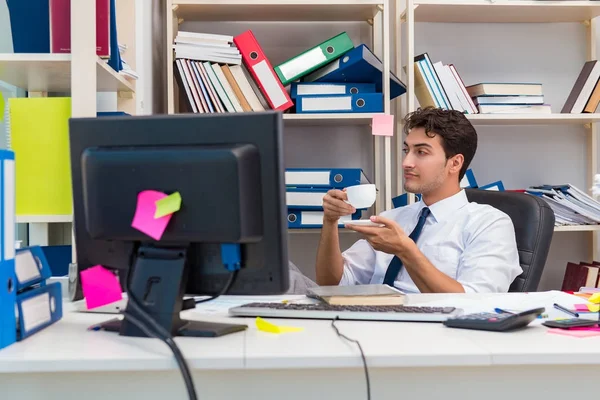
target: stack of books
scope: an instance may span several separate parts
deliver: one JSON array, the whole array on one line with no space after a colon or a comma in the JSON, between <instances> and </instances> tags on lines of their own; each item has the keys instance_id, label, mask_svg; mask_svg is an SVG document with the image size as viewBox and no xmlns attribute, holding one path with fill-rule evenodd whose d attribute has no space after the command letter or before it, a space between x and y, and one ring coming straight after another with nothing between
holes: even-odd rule
<instances>
[{"instance_id":1,"label":"stack of books","mask_svg":"<svg viewBox=\"0 0 600 400\"><path fill-rule=\"evenodd\" d=\"M595 113L600 102L600 64L596 59L585 63L560 113Z\"/></svg>"},{"instance_id":2,"label":"stack of books","mask_svg":"<svg viewBox=\"0 0 600 400\"><path fill-rule=\"evenodd\" d=\"M482 83L466 86L454 65L437 62L433 63L427 52L415 57L414 63L415 87L415 93L421 107L432 107L463 112L467 114L486 113L551 113L551 106L544 103L544 97L542 91L542 85L537 83L504 83L500 82Z\"/></svg>"},{"instance_id":3,"label":"stack of books","mask_svg":"<svg viewBox=\"0 0 600 400\"><path fill-rule=\"evenodd\" d=\"M563 185L546 185L529 187L524 192L538 196L543 198L554 211L555 215L555 226L561 226L584 225L596 225L600 223L600 203L593 198L574 186L569 184Z\"/></svg>"},{"instance_id":4,"label":"stack of books","mask_svg":"<svg viewBox=\"0 0 600 400\"><path fill-rule=\"evenodd\" d=\"M380 113L384 111L382 87L383 64L364 43L356 47L345 31L273 67L251 30L234 37L230 36L187 32L179 32L173 46L175 53L175 75L188 112L236 112L272 110L300 113ZM395 98L406 92L406 86L392 73L390 79L390 98Z\"/></svg>"},{"instance_id":5,"label":"stack of books","mask_svg":"<svg viewBox=\"0 0 600 400\"><path fill-rule=\"evenodd\" d=\"M480 83L466 87L466 89L480 113L531 113L548 114L552 113L550 104L545 104L543 94L542 85L538 83Z\"/></svg>"},{"instance_id":6,"label":"stack of books","mask_svg":"<svg viewBox=\"0 0 600 400\"><path fill-rule=\"evenodd\" d=\"M323 198L329 190L334 189L344 190L343 188L369 182L361 169L355 168L339 168L335 169L327 168L289 168L285 170L286 200L288 215L288 229L295 229L309 228L317 229L322 227L324 214L323 207ZM345 222L360 219L363 210L357 210L354 214L345 216L339 219L339 226L343 227Z\"/></svg>"}]
</instances>

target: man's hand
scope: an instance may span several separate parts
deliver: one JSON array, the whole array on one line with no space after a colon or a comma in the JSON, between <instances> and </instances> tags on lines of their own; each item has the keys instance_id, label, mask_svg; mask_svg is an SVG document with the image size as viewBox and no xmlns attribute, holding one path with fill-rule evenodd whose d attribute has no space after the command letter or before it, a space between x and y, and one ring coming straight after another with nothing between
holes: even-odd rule
<instances>
[{"instance_id":1,"label":"man's hand","mask_svg":"<svg viewBox=\"0 0 600 400\"><path fill-rule=\"evenodd\" d=\"M394 221L380 216L371 216L371 221L385 225L382 227L375 227L351 225L350 221L346 227L362 234L375 250L384 252L388 254L397 255L403 253L412 241L405 233L401 227Z\"/></svg>"},{"instance_id":2,"label":"man's hand","mask_svg":"<svg viewBox=\"0 0 600 400\"><path fill-rule=\"evenodd\" d=\"M350 215L356 212L356 209L346 202L347 198L345 191L335 189L331 189L327 193L323 198L324 222L338 223L337 222L341 216Z\"/></svg>"}]
</instances>

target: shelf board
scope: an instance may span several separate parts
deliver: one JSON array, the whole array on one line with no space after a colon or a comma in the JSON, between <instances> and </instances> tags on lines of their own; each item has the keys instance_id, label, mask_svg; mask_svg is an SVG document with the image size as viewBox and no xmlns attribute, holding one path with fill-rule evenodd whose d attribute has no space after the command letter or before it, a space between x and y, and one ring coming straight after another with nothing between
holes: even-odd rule
<instances>
[{"instance_id":1,"label":"shelf board","mask_svg":"<svg viewBox=\"0 0 600 400\"><path fill-rule=\"evenodd\" d=\"M590 1L534 1L500 0L492 2L488 0L415 0L414 20L418 22L447 22L470 23L540 23L563 22L581 22L600 16L600 2Z\"/></svg>"},{"instance_id":2,"label":"shelf board","mask_svg":"<svg viewBox=\"0 0 600 400\"><path fill-rule=\"evenodd\" d=\"M587 124L600 122L600 114L567 114L556 113L552 114L467 114L467 117L473 125L543 125L566 124Z\"/></svg>"},{"instance_id":3,"label":"shelf board","mask_svg":"<svg viewBox=\"0 0 600 400\"><path fill-rule=\"evenodd\" d=\"M298 125L306 126L311 125L370 125L373 117L376 113L349 113L345 114L341 113L333 114L283 114L283 118L286 124L291 126Z\"/></svg>"},{"instance_id":4,"label":"shelf board","mask_svg":"<svg viewBox=\"0 0 600 400\"><path fill-rule=\"evenodd\" d=\"M375 16L378 11L377 5L382 5L383 0L330 0L326 1L320 0L173 0L173 5L179 18L186 20L203 21L365 21Z\"/></svg>"},{"instance_id":5,"label":"shelf board","mask_svg":"<svg viewBox=\"0 0 600 400\"><path fill-rule=\"evenodd\" d=\"M28 91L35 92L71 92L71 54L0 54L0 80ZM134 85L107 65L104 59L97 58L97 90L101 92L135 92Z\"/></svg>"},{"instance_id":6,"label":"shelf board","mask_svg":"<svg viewBox=\"0 0 600 400\"><path fill-rule=\"evenodd\" d=\"M15 217L17 223L72 223L73 219L72 215L19 215Z\"/></svg>"},{"instance_id":7,"label":"shelf board","mask_svg":"<svg viewBox=\"0 0 600 400\"><path fill-rule=\"evenodd\" d=\"M572 226L559 226L555 227L554 231L557 232L571 232L592 231L600 231L600 225L574 225Z\"/></svg>"}]
</instances>

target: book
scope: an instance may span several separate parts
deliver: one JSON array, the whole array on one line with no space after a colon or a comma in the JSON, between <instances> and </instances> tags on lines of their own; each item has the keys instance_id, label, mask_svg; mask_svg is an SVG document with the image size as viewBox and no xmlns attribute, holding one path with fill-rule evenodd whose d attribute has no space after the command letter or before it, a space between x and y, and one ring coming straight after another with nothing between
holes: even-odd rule
<instances>
[{"instance_id":1,"label":"book","mask_svg":"<svg viewBox=\"0 0 600 400\"><path fill-rule=\"evenodd\" d=\"M324 286L309 288L307 293L307 297L318 299L330 305L402 305L405 301L405 294L399 290L384 284L371 284L369 285L333 286Z\"/></svg>"}]
</instances>

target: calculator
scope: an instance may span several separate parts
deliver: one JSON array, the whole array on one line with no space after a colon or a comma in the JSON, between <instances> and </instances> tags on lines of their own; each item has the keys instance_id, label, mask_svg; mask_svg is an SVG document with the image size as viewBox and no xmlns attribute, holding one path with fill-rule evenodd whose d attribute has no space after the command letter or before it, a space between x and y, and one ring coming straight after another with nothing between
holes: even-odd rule
<instances>
[{"instance_id":1,"label":"calculator","mask_svg":"<svg viewBox=\"0 0 600 400\"><path fill-rule=\"evenodd\" d=\"M445 326L453 328L473 329L477 330L498 331L509 331L525 327L545 311L543 307L515 313L492 313L486 312L470 314L450 318L443 322Z\"/></svg>"}]
</instances>

